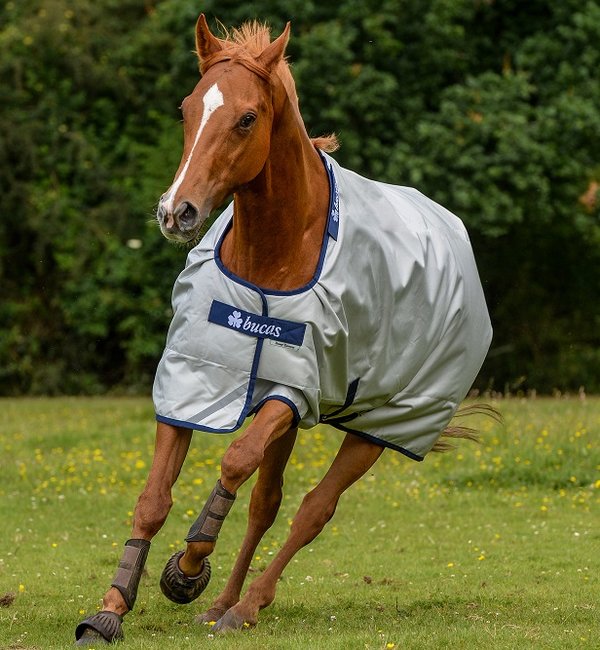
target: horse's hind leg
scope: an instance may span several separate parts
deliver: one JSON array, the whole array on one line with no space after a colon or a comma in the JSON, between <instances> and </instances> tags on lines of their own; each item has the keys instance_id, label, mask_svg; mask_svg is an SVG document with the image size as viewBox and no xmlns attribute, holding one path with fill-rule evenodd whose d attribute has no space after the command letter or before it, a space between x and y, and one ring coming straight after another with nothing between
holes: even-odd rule
<instances>
[{"instance_id":1,"label":"horse's hind leg","mask_svg":"<svg viewBox=\"0 0 600 650\"><path fill-rule=\"evenodd\" d=\"M242 628L245 623L252 625L257 623L259 610L267 606L274 600L277 583L284 569L299 549L305 546L315 539L333 515L341 494L368 471L384 451L382 447L352 434L348 434L330 468L321 482L310 492L306 495L292 524L289 536L284 545L264 573L253 581L244 597L224 614L213 629L219 631Z\"/></svg>"},{"instance_id":2,"label":"horse's hind leg","mask_svg":"<svg viewBox=\"0 0 600 650\"><path fill-rule=\"evenodd\" d=\"M250 502L247 530L232 572L223 591L216 599L209 610L195 618L197 623L216 621L231 607L239 601L241 590L257 546L264 535L274 522L282 500L283 474L295 442L297 429L290 429L286 434L271 443L267 448L262 462L259 467L257 481L252 491Z\"/></svg>"},{"instance_id":3,"label":"horse's hind leg","mask_svg":"<svg viewBox=\"0 0 600 650\"><path fill-rule=\"evenodd\" d=\"M120 618L134 607L139 583L152 538L157 534L166 519L172 505L171 490L179 474L189 448L192 435L192 430L176 428L166 424L158 423L157 428L154 456L146 485L138 500L135 510L131 539L126 542L124 553L112 586L104 595L102 612L83 621L75 631L79 646L113 641L122 637Z\"/></svg>"}]
</instances>

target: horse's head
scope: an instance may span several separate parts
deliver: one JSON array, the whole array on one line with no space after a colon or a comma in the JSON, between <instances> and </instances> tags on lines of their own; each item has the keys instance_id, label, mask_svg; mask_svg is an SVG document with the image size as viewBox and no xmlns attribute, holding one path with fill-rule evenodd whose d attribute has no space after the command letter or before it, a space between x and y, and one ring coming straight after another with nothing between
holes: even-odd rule
<instances>
[{"instance_id":1,"label":"horse's head","mask_svg":"<svg viewBox=\"0 0 600 650\"><path fill-rule=\"evenodd\" d=\"M289 24L278 39L252 52L231 41L218 39L210 31L205 18L202 14L196 24L196 47L203 76L193 91L183 102L184 145L182 158L172 185L160 199L157 216L163 234L168 238L183 242L193 240L212 209L218 207L226 197L257 177L263 168L269 154L271 133L274 115L271 74L282 60L289 35Z\"/></svg>"}]
</instances>

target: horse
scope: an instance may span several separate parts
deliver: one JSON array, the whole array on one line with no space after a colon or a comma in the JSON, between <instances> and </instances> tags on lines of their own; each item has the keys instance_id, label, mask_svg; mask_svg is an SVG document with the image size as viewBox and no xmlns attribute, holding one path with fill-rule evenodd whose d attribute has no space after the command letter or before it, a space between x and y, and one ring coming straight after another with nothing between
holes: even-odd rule
<instances>
[{"instance_id":1,"label":"horse","mask_svg":"<svg viewBox=\"0 0 600 650\"><path fill-rule=\"evenodd\" d=\"M148 477L135 509L131 534L101 610L76 626L77 645L109 643L123 638L122 617L133 608L151 541L161 528L172 505L171 490L181 470L194 431L233 432L253 417L223 455L219 479L186 538L186 547L170 557L159 580L163 594L176 603L190 603L206 589L211 573L209 557L239 488L257 472L250 503L247 528L238 557L223 591L196 621L215 622L212 631L223 632L256 625L260 610L273 602L279 577L297 551L311 542L332 518L341 495L373 466L387 448L419 461L430 451L444 451L450 443L442 438L475 438L473 431L449 424L480 370L491 340L491 326L470 243L461 220L414 189L369 180L339 166L330 155L339 145L334 134L311 139L302 120L293 79L285 55L291 24L272 42L268 28L254 21L219 37L212 33L203 14L197 20L195 38L201 78L183 104L184 153L171 185L158 201L157 220L166 239L195 243L173 291L174 314L153 389L157 423L154 457ZM322 422L345 433L340 449L321 481L303 499L286 540L265 571L241 592L257 545L275 519L281 502L284 471L299 430ZM202 238L198 237L209 214L232 195L233 201Z\"/></svg>"}]
</instances>

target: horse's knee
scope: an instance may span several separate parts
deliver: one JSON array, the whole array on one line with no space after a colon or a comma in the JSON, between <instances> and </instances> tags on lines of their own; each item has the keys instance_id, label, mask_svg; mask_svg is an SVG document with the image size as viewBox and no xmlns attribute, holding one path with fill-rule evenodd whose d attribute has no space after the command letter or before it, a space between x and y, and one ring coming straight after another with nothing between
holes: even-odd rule
<instances>
[{"instance_id":1,"label":"horse's knee","mask_svg":"<svg viewBox=\"0 0 600 650\"><path fill-rule=\"evenodd\" d=\"M235 440L229 447L225 453L221 462L221 479L222 483L229 491L234 492L254 473L260 464L264 455L264 451L256 449L251 445L246 442L239 440Z\"/></svg>"},{"instance_id":2,"label":"horse's knee","mask_svg":"<svg viewBox=\"0 0 600 650\"><path fill-rule=\"evenodd\" d=\"M166 494L144 490L138 499L135 511L135 527L147 536L151 537L155 535L164 523L172 506L172 499L170 493Z\"/></svg>"}]
</instances>

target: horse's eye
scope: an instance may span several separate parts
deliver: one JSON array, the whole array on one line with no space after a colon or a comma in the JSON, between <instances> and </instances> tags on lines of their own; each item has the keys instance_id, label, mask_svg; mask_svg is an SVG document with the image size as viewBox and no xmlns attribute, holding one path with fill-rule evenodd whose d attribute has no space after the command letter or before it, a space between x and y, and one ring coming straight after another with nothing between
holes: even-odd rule
<instances>
[{"instance_id":1,"label":"horse's eye","mask_svg":"<svg viewBox=\"0 0 600 650\"><path fill-rule=\"evenodd\" d=\"M256 115L252 113L247 113L240 119L239 124L240 129L249 129L253 125L256 120Z\"/></svg>"}]
</instances>

